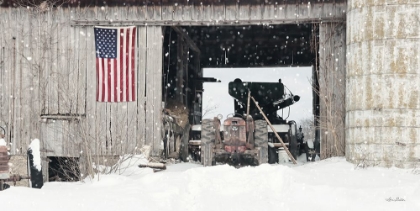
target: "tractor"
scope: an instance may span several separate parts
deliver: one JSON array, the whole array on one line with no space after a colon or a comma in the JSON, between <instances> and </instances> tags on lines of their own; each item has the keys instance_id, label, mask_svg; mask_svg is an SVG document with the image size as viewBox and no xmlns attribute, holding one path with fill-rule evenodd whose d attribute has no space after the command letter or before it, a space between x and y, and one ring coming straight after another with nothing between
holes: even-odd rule
<instances>
[{"instance_id":1,"label":"tractor","mask_svg":"<svg viewBox=\"0 0 420 211\"><path fill-rule=\"evenodd\" d=\"M286 108L299 101L300 97L291 93L286 93L284 85L280 79L276 82L244 82L240 79L236 79L229 83L229 95L234 98L234 106L235 112L231 114L221 123L222 116L220 115L211 119L203 119L199 125L192 125L188 145L190 156L195 160L199 161L205 166L215 165L218 163L226 163L235 166L249 165L254 166L264 163L276 163L284 161L284 157L279 156L284 149L282 145L274 133L275 130L283 141L295 159L299 154L299 144L296 137L297 132L296 123L292 121L285 120L277 114L277 111ZM264 115L273 126L268 128ZM250 97L254 98L256 103L250 101ZM257 107L259 106L264 114Z\"/></svg>"}]
</instances>

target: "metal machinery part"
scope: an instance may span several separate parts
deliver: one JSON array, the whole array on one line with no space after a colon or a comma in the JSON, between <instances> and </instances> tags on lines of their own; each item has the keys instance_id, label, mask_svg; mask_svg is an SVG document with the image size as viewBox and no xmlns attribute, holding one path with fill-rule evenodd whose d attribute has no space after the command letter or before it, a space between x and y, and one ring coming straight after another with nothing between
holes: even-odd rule
<instances>
[{"instance_id":1,"label":"metal machinery part","mask_svg":"<svg viewBox=\"0 0 420 211\"><path fill-rule=\"evenodd\" d=\"M30 179L30 176L24 176L15 174L11 175L10 176L9 164L10 156L8 152L7 146L0 143L0 191L6 189L11 186L5 183L6 182L13 182L14 185L16 185L16 182L19 181L23 179ZM5 132L4 128L0 127L2 130L3 134L0 134L0 139L4 138Z\"/></svg>"}]
</instances>

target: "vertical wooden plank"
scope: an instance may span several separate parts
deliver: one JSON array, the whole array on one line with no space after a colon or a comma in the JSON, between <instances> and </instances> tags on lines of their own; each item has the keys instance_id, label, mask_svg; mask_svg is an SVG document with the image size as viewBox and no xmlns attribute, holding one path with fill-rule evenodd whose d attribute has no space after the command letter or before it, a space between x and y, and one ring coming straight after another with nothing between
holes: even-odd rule
<instances>
[{"instance_id":1,"label":"vertical wooden plank","mask_svg":"<svg viewBox=\"0 0 420 211\"><path fill-rule=\"evenodd\" d=\"M84 80L80 80L78 86L84 87L78 98L80 99L78 108L80 113L82 113L83 104L86 103L85 107L86 119L85 125L83 126L84 134L88 134L84 141L90 142L92 144L87 144L94 155L98 155L105 151L102 147L106 146L103 142L100 130L101 130L101 124L102 118L97 111L96 95L97 83L95 61L94 36L92 27L85 27L79 26L74 28L74 36L78 44L75 50L78 57L78 62L77 62L80 78L86 77ZM80 35L84 33L90 33L91 37L86 38Z\"/></svg>"},{"instance_id":2,"label":"vertical wooden plank","mask_svg":"<svg viewBox=\"0 0 420 211\"><path fill-rule=\"evenodd\" d=\"M173 16L175 4L171 3L171 1L169 0L162 0L162 20L173 20Z\"/></svg>"},{"instance_id":3,"label":"vertical wooden plank","mask_svg":"<svg viewBox=\"0 0 420 211\"><path fill-rule=\"evenodd\" d=\"M193 10L192 12L193 8L193 4L188 0L186 1L188 2L184 3L183 10L182 20L184 20L188 21L192 20Z\"/></svg>"},{"instance_id":4,"label":"vertical wooden plank","mask_svg":"<svg viewBox=\"0 0 420 211\"><path fill-rule=\"evenodd\" d=\"M7 85L5 90L7 94L6 98L4 102L5 104L7 103L7 111L8 113L5 120L7 121L6 135L7 135L6 141L12 142L11 151L12 155L15 153L13 145L14 145L14 140L11 139L12 130L13 126L13 115L14 111L13 102L13 83L12 78L13 78L12 74L14 74L13 69L13 65L14 57L13 50L14 40L11 38L15 35L12 34L11 21L9 21L11 16L11 9L9 8L3 13L5 18L6 23L1 25L5 27L5 31L4 41L6 45L6 49L4 50L5 66L6 78L7 82L5 82Z\"/></svg>"},{"instance_id":5,"label":"vertical wooden plank","mask_svg":"<svg viewBox=\"0 0 420 211\"><path fill-rule=\"evenodd\" d=\"M287 11L286 9L287 16L289 20L297 21L298 17L297 16L298 12L298 8L296 4L288 4L287 7Z\"/></svg>"},{"instance_id":6,"label":"vertical wooden plank","mask_svg":"<svg viewBox=\"0 0 420 211\"><path fill-rule=\"evenodd\" d=\"M337 155L345 152L337 152L334 148L344 149L344 146L338 146L343 143L345 132L344 128L345 106L344 102L345 98L345 37L344 33L345 27L339 23L325 23L320 24L319 35L320 60L319 76L320 96L327 96L327 98L320 98L321 134L321 158L324 158Z\"/></svg>"},{"instance_id":7,"label":"vertical wooden plank","mask_svg":"<svg viewBox=\"0 0 420 211\"><path fill-rule=\"evenodd\" d=\"M308 8L308 4L307 3L305 4L302 0L300 3L296 5L297 9L296 8L297 12L297 19L305 19L309 18Z\"/></svg>"},{"instance_id":8,"label":"vertical wooden plank","mask_svg":"<svg viewBox=\"0 0 420 211\"><path fill-rule=\"evenodd\" d=\"M144 3L142 4L141 5L137 7L137 19L140 20L146 20L147 18L147 4Z\"/></svg>"},{"instance_id":9,"label":"vertical wooden plank","mask_svg":"<svg viewBox=\"0 0 420 211\"><path fill-rule=\"evenodd\" d=\"M31 21L30 25L31 29L31 52L32 60L30 61L31 65L30 70L34 75L31 81L32 87L32 93L30 96L30 103L32 108L30 116L31 120L31 129L30 136L31 140L38 137L42 143L41 134L41 125L40 121L42 98L40 95L41 88L40 83L41 71L36 64L40 64L41 59L40 54L40 49L41 45L39 41L40 40L39 29L39 20L43 17L36 16L32 13L30 13L31 17L30 16Z\"/></svg>"},{"instance_id":10,"label":"vertical wooden plank","mask_svg":"<svg viewBox=\"0 0 420 211\"><path fill-rule=\"evenodd\" d=\"M39 84L40 94L39 96L41 100L41 114L49 114L48 101L48 89L49 63L46 61L50 54L49 50L49 43L48 45L49 40L46 40L44 31L46 30L49 14L45 13L41 16L39 16L37 23L37 31L38 37L37 41L39 50L39 59L37 62L39 69L40 75Z\"/></svg>"},{"instance_id":11,"label":"vertical wooden plank","mask_svg":"<svg viewBox=\"0 0 420 211\"><path fill-rule=\"evenodd\" d=\"M146 96L146 82L147 60L147 27L138 27L138 71L137 78L138 82L137 91L137 128L136 147L143 147L145 144L146 113Z\"/></svg>"},{"instance_id":12,"label":"vertical wooden plank","mask_svg":"<svg viewBox=\"0 0 420 211\"><path fill-rule=\"evenodd\" d=\"M22 46L20 54L22 58L21 59L21 71L20 75L21 91L20 95L21 99L21 115L20 119L21 125L21 135L22 139L21 141L22 153L26 152L27 147L30 143L31 127L31 123L34 119L28 119L34 111L32 113L32 102L30 102L31 96L33 93L32 81L34 76L35 76L30 67L31 65L32 55L30 51L30 44L31 46L30 37L31 32L30 29L30 17L28 12L21 10L20 19L23 23L21 26L21 30L22 36L21 40ZM39 120L37 117L35 121Z\"/></svg>"},{"instance_id":13,"label":"vertical wooden plank","mask_svg":"<svg viewBox=\"0 0 420 211\"><path fill-rule=\"evenodd\" d=\"M49 163L47 159L46 144L46 140L48 139L46 122L42 122L40 126L41 133L40 140L41 158L41 162L43 174L43 179L44 181L48 181L48 163Z\"/></svg>"},{"instance_id":14,"label":"vertical wooden plank","mask_svg":"<svg viewBox=\"0 0 420 211\"><path fill-rule=\"evenodd\" d=\"M239 20L250 20L251 14L250 12L251 8L249 4L245 3L239 3Z\"/></svg>"},{"instance_id":15,"label":"vertical wooden plank","mask_svg":"<svg viewBox=\"0 0 420 211\"><path fill-rule=\"evenodd\" d=\"M220 3L214 3L213 6L213 20L217 21L215 22L224 21L226 18L225 4L222 2L218 2Z\"/></svg>"},{"instance_id":16,"label":"vertical wooden plank","mask_svg":"<svg viewBox=\"0 0 420 211\"><path fill-rule=\"evenodd\" d=\"M202 6L199 2L192 2L192 12L191 17L192 15L192 20L200 20L201 15L203 11L203 7Z\"/></svg>"},{"instance_id":17,"label":"vertical wooden plank","mask_svg":"<svg viewBox=\"0 0 420 211\"><path fill-rule=\"evenodd\" d=\"M0 115L0 126L4 128L5 128L6 122L6 113L4 109L7 109L7 105L8 101L5 96L7 95L7 88L8 84L6 84L7 71L5 68L5 51L7 47L4 39L6 36L6 31L5 27L6 23L7 20L5 16L6 14L2 11L0 14L0 74L0 103Z\"/></svg>"},{"instance_id":18,"label":"vertical wooden plank","mask_svg":"<svg viewBox=\"0 0 420 211\"><path fill-rule=\"evenodd\" d=\"M75 55L74 45L76 45L74 41L74 35L73 30L69 23L71 19L73 11L67 9L63 9L64 14L63 15L63 28L62 30L64 34L62 38L63 54L64 59L63 64L65 67L67 74L67 82L68 90L63 92L68 96L67 111L70 114L77 114L77 110L79 105L78 94L80 91L78 88L78 70L76 66L77 62L77 58Z\"/></svg>"},{"instance_id":19,"label":"vertical wooden plank","mask_svg":"<svg viewBox=\"0 0 420 211\"><path fill-rule=\"evenodd\" d=\"M122 120L123 119L122 115L124 115L120 110L119 104L127 104L125 103L108 103L108 107L106 107L110 110L106 113L109 117L109 128L110 126L109 137L110 138L112 145L112 149L111 147L112 154L117 154L117 155L121 153L121 144L120 144L122 140L121 133L122 135L123 131L121 131L121 126L122 124L126 125L125 124Z\"/></svg>"},{"instance_id":20,"label":"vertical wooden plank","mask_svg":"<svg viewBox=\"0 0 420 211\"><path fill-rule=\"evenodd\" d=\"M266 2L263 4L264 10L263 8L264 13L262 14L262 18L263 20L267 20L276 19L276 7L275 7L277 2L273 2L269 1L271 2Z\"/></svg>"},{"instance_id":21,"label":"vertical wooden plank","mask_svg":"<svg viewBox=\"0 0 420 211\"><path fill-rule=\"evenodd\" d=\"M68 37L67 27L65 27L65 22L67 21L64 14L65 12L63 9L59 8L53 13L56 13L56 18L53 24L57 31L57 40L55 41L57 44L57 65L56 71L58 83L58 113L63 114L69 114L71 107L77 101L73 97L75 92L69 92L69 84L70 70L66 64L66 54L67 56L66 48L66 44Z\"/></svg>"},{"instance_id":22,"label":"vertical wooden plank","mask_svg":"<svg viewBox=\"0 0 420 211\"><path fill-rule=\"evenodd\" d=\"M162 16L162 13L161 2L151 2L147 4L147 16L149 20L161 20Z\"/></svg>"},{"instance_id":23,"label":"vertical wooden plank","mask_svg":"<svg viewBox=\"0 0 420 211\"><path fill-rule=\"evenodd\" d=\"M128 102L126 105L126 128L123 129L126 133L125 135L124 133L125 143L123 143L123 149L122 151L128 154L136 154L137 127L137 106L140 99L139 98L138 93L139 83L138 79L139 73L139 38L138 40L140 27L137 27L137 34L136 53L134 58L136 62L135 71L135 75L134 79L136 83L136 101L134 102ZM129 18L132 19L136 18L137 14L137 10L129 12Z\"/></svg>"},{"instance_id":24,"label":"vertical wooden plank","mask_svg":"<svg viewBox=\"0 0 420 211\"><path fill-rule=\"evenodd\" d=\"M62 155L68 157L74 156L73 154L75 147L72 140L70 139L71 131L70 121L66 120L62 120L64 121L60 121L61 129L62 130L57 132L61 132L62 136L62 143L63 143L62 147L62 151L63 151Z\"/></svg>"},{"instance_id":25,"label":"vertical wooden plank","mask_svg":"<svg viewBox=\"0 0 420 211\"><path fill-rule=\"evenodd\" d=\"M154 145L153 149L154 156L159 156L159 153L162 147L161 143L162 143L161 131L162 123L162 93L162 64L163 66L162 59L163 49L162 28L160 27L152 27L154 28L156 40L155 41L155 52L154 54L156 63L153 71L154 88L153 92L153 98L154 110L153 108L154 122L153 126L154 128L154 142L153 140Z\"/></svg>"},{"instance_id":26,"label":"vertical wooden plank","mask_svg":"<svg viewBox=\"0 0 420 211\"><path fill-rule=\"evenodd\" d=\"M239 18L239 4L237 3L235 4L227 4L225 5L226 9L225 7L226 13L226 20L237 21Z\"/></svg>"},{"instance_id":27,"label":"vertical wooden plank","mask_svg":"<svg viewBox=\"0 0 420 211\"><path fill-rule=\"evenodd\" d=\"M67 60L66 64L69 69L69 90L75 90L71 92L73 93L69 93L73 102L70 108L70 113L75 114L85 114L84 109L85 111L84 105L85 81L84 82L85 72L79 68L79 55L80 43L78 42L80 31L78 26L71 27L66 25L68 32L68 36L66 49L67 55ZM69 15L72 16L74 15L72 11Z\"/></svg>"},{"instance_id":28,"label":"vertical wooden plank","mask_svg":"<svg viewBox=\"0 0 420 211\"><path fill-rule=\"evenodd\" d=\"M181 2L180 4L176 3L174 3L173 8L173 20L177 21L182 20L183 20L183 18L184 6L185 2Z\"/></svg>"},{"instance_id":29,"label":"vertical wooden plank","mask_svg":"<svg viewBox=\"0 0 420 211\"><path fill-rule=\"evenodd\" d=\"M158 156L162 148L161 143L161 133L160 129L161 121L161 103L162 81L161 77L162 73L162 34L161 27L149 27L147 31L148 52L147 54L146 91L146 145L152 146L152 156ZM149 48L149 44L151 45Z\"/></svg>"},{"instance_id":30,"label":"vertical wooden plank","mask_svg":"<svg viewBox=\"0 0 420 211\"><path fill-rule=\"evenodd\" d=\"M79 102L79 106L78 110L79 114L85 113L87 120L83 129L87 130L85 134L89 134L85 141L90 142L86 144L93 155L97 155L103 152L101 146L105 146L100 132L102 118L97 111L96 92L97 81L96 76L95 50L93 28L88 26L86 27L78 27L75 33L75 37L78 37L79 42L78 51L78 65L79 73L78 84L80 91L78 95ZM88 10L88 12L83 14L93 16L92 10Z\"/></svg>"},{"instance_id":31,"label":"vertical wooden plank","mask_svg":"<svg viewBox=\"0 0 420 211\"><path fill-rule=\"evenodd\" d=\"M12 11L12 18L14 18L9 20L12 22L13 32L15 36L14 45L14 53L13 51L14 56L13 81L13 98L14 110L13 137L15 140L14 146L12 146L12 150L14 150L14 153L19 154L21 153L21 140L22 142L21 133L21 95L20 97L21 91L21 71L22 73L21 64L21 59L20 54L22 50L22 46L20 41L22 40L22 35L18 28L17 20L19 20L20 16L20 12L17 8Z\"/></svg>"},{"instance_id":32,"label":"vertical wooden plank","mask_svg":"<svg viewBox=\"0 0 420 211\"><path fill-rule=\"evenodd\" d=\"M58 45L57 41L59 40L59 30L55 21L60 18L57 14L51 11L47 11L48 15L48 26L46 27L47 31L44 32L46 39L50 41L48 44L50 48L48 49L50 54L45 60L50 65L50 69L48 81L48 94L49 92L48 100L49 114L58 114L58 108L59 100L58 95L59 85L58 87L59 81L59 68L58 64L59 58Z\"/></svg>"},{"instance_id":33,"label":"vertical wooden plank","mask_svg":"<svg viewBox=\"0 0 420 211\"><path fill-rule=\"evenodd\" d=\"M202 5L202 8L203 12L200 16L200 19L198 20L207 21L211 21L215 20L213 13L213 4L205 4L207 5Z\"/></svg>"},{"instance_id":34,"label":"vertical wooden plank","mask_svg":"<svg viewBox=\"0 0 420 211\"><path fill-rule=\"evenodd\" d=\"M69 131L68 132L67 137L69 141L70 146L68 150L68 153L69 157L78 157L85 153L93 153L90 151L86 151L80 147L81 145L81 140L78 136L78 130L76 129L80 128L80 122L76 120L73 120L68 122Z\"/></svg>"},{"instance_id":35,"label":"vertical wooden plank","mask_svg":"<svg viewBox=\"0 0 420 211\"><path fill-rule=\"evenodd\" d=\"M173 9L174 10L173 15L173 20L179 21L180 20L184 20L184 8L185 2L181 2L180 4L176 3L174 4Z\"/></svg>"},{"instance_id":36,"label":"vertical wooden plank","mask_svg":"<svg viewBox=\"0 0 420 211\"><path fill-rule=\"evenodd\" d=\"M108 103L96 102L95 101L96 109L96 134L102 150L102 154L111 154L112 144L110 137L110 130L109 126L110 122L110 111ZM105 7L104 9L98 8L96 8L95 15L96 13L96 18L99 20L104 20L107 13L106 10L109 8ZM95 72L95 81L97 80L96 77L96 71L92 71ZM90 26L87 30L91 30Z\"/></svg>"},{"instance_id":37,"label":"vertical wooden plank","mask_svg":"<svg viewBox=\"0 0 420 211\"><path fill-rule=\"evenodd\" d=\"M129 8L128 6L127 15L127 19L130 20L135 20L138 14L137 13L138 11L137 6L130 6Z\"/></svg>"},{"instance_id":38,"label":"vertical wooden plank","mask_svg":"<svg viewBox=\"0 0 420 211\"><path fill-rule=\"evenodd\" d=\"M11 61L10 56L11 54L6 52L12 52L9 44L11 39L10 33L9 22L9 18L8 14L7 9L2 8L2 12L0 14L0 73L1 71L0 78L0 126L6 129L6 135L5 139L8 144L10 140L8 135L10 135L8 131L10 127L10 121L9 123L10 113L10 106L9 108L11 94L10 93L10 73L11 75L10 66L11 68L10 61Z\"/></svg>"},{"instance_id":39,"label":"vertical wooden plank","mask_svg":"<svg viewBox=\"0 0 420 211\"><path fill-rule=\"evenodd\" d=\"M252 4L250 7L250 19L253 20L261 20L263 18L264 8L264 4L259 3L257 4Z\"/></svg>"},{"instance_id":40,"label":"vertical wooden plank","mask_svg":"<svg viewBox=\"0 0 420 211\"><path fill-rule=\"evenodd\" d=\"M146 110L145 117L146 115L145 136L145 145L151 146L153 151L153 132L154 118L153 111L154 113L153 96L153 90L155 83L153 79L153 71L155 67L155 53L154 51L156 43L156 37L154 27L147 27L147 42L146 75Z\"/></svg>"}]
</instances>

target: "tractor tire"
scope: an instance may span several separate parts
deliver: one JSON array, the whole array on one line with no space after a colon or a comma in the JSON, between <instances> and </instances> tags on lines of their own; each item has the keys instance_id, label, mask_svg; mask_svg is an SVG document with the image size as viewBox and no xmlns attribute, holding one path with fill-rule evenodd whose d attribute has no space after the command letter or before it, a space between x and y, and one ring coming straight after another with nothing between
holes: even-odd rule
<instances>
[{"instance_id":1,"label":"tractor tire","mask_svg":"<svg viewBox=\"0 0 420 211\"><path fill-rule=\"evenodd\" d=\"M258 159L258 164L268 163L268 152L269 154L268 147L268 134L267 125L266 121L262 120L257 120L253 123L255 124L254 136L255 146L258 150L259 147L259 151L257 159Z\"/></svg>"},{"instance_id":2,"label":"tractor tire","mask_svg":"<svg viewBox=\"0 0 420 211\"><path fill-rule=\"evenodd\" d=\"M184 162L188 162L189 152L189 143L190 125L188 124L184 127L183 134L181 138L180 154L179 158Z\"/></svg>"},{"instance_id":3,"label":"tractor tire","mask_svg":"<svg viewBox=\"0 0 420 211\"><path fill-rule=\"evenodd\" d=\"M201 161L202 165L207 166L215 165L214 164L214 150L215 144L214 146L215 135L215 131L213 125L213 120L211 119L204 119L202 120L201 131Z\"/></svg>"},{"instance_id":4,"label":"tractor tire","mask_svg":"<svg viewBox=\"0 0 420 211\"><path fill-rule=\"evenodd\" d=\"M201 162L203 166L211 166L215 165L214 153L214 149L215 147L214 143L210 142L203 145L202 143L201 148Z\"/></svg>"},{"instance_id":5,"label":"tractor tire","mask_svg":"<svg viewBox=\"0 0 420 211\"><path fill-rule=\"evenodd\" d=\"M294 125L290 125L289 136L289 150L292 155L295 158L293 159L297 159L299 155L299 147L297 139L296 128L292 128L296 126Z\"/></svg>"}]
</instances>

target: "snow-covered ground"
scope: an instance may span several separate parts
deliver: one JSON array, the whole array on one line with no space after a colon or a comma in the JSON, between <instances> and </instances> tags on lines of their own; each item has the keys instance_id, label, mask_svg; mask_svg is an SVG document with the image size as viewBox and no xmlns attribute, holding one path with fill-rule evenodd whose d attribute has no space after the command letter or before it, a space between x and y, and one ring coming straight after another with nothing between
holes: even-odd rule
<instances>
[{"instance_id":1,"label":"snow-covered ground","mask_svg":"<svg viewBox=\"0 0 420 211\"><path fill-rule=\"evenodd\" d=\"M12 187L0 193L0 210L40 210L45 211L52 210L56 211L103 210L141 210L150 211L157 210L186 211L265 210L320 210L324 211L353 210L384 210L397 211L404 210L411 211L420 210L420 171L415 169L379 168L355 169L354 165L346 162L344 158L333 158L325 160L296 166L274 165L265 164L257 167L245 167L237 169L227 165L205 167L191 163L183 163L168 165L167 170L155 173L150 168L142 169L138 168L137 164L145 161L141 159L125 170L118 174L100 175L99 179L87 179L82 182L69 183L63 182L54 182L46 183L42 189L32 189L24 187Z\"/></svg>"}]
</instances>

